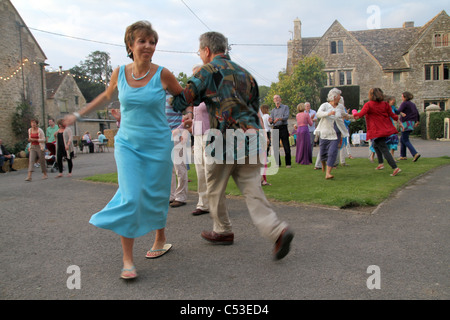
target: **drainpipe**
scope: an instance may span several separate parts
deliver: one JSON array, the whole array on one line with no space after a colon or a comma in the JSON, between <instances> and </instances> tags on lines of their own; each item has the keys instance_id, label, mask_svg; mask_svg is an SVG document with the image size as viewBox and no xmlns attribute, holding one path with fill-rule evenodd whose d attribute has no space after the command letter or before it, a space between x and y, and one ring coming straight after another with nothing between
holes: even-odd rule
<instances>
[{"instance_id":1,"label":"drainpipe","mask_svg":"<svg viewBox=\"0 0 450 320\"><path fill-rule=\"evenodd\" d=\"M42 100L42 109L43 127L46 134L46 128L45 111L45 92L44 83L45 85L44 77L45 73L44 70L45 66L48 66L48 64L41 62L40 64L39 62L41 74L41 78Z\"/></svg>"}]
</instances>

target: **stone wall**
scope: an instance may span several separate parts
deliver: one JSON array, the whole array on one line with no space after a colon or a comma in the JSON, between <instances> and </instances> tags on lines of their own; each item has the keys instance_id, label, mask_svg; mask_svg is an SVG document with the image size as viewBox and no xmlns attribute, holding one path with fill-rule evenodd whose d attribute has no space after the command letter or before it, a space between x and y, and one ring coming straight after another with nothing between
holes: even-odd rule
<instances>
[{"instance_id":1,"label":"stone wall","mask_svg":"<svg viewBox=\"0 0 450 320\"><path fill-rule=\"evenodd\" d=\"M2 76L0 90L0 135L5 143L10 145L16 143L17 140L13 133L11 123L13 114L15 113L17 105L24 101L28 102L34 109L35 114L41 121L42 117L43 91L43 82L41 74L41 65L46 59L44 54L18 14L9 1L0 1L0 30L2 30L0 45L0 78Z\"/></svg>"},{"instance_id":2,"label":"stone wall","mask_svg":"<svg viewBox=\"0 0 450 320\"><path fill-rule=\"evenodd\" d=\"M373 57L361 46L354 39L338 22L335 22L331 28L327 31L327 35L321 39L310 55L316 55L322 58L326 64L325 72L331 71L348 70L352 70L352 83L360 86L360 104L367 99L370 88L383 86L384 74L381 67ZM331 40L342 40L345 44L343 53L331 54L329 45ZM339 86L338 77L335 73L335 86ZM357 106L346 106L352 108Z\"/></svg>"},{"instance_id":3,"label":"stone wall","mask_svg":"<svg viewBox=\"0 0 450 320\"><path fill-rule=\"evenodd\" d=\"M450 80L443 80L443 62L450 66L450 47L442 47L438 48L434 47L433 40L435 33L445 31L450 34L450 18L442 16L434 21L426 32L422 36L420 41L410 50L409 57L411 71L408 75L407 85L404 88L411 92L415 97L414 101L420 111L424 111L424 101L430 101L443 99L447 101L447 109L450 110ZM440 80L425 80L425 76L424 65L434 63L440 65Z\"/></svg>"}]
</instances>

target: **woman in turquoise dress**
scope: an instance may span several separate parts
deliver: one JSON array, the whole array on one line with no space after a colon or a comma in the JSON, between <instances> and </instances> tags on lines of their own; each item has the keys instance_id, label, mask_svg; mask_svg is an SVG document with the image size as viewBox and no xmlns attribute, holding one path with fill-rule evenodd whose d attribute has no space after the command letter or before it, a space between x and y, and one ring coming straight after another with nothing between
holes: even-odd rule
<instances>
[{"instance_id":1,"label":"woman in turquoise dress","mask_svg":"<svg viewBox=\"0 0 450 320\"><path fill-rule=\"evenodd\" d=\"M91 217L90 223L100 228L109 229L120 235L123 252L123 266L121 278L130 279L137 277L136 269L133 262L133 250L134 240L156 229L156 235L152 249L147 252L146 258L157 258L169 250L172 246L166 243L165 229L169 203L172 169L171 153L173 146L172 136L165 113L166 90L174 96L183 91L177 80L169 70L152 63L152 59L158 39L158 35L147 21L139 21L128 27L124 38L128 55L134 62L116 69L112 73L110 84L107 89L79 112L67 117L66 121L72 123L83 114L88 114L96 108L110 101L117 89L120 103L120 128L115 138L115 157L117 168L119 188L113 198L102 210Z\"/></svg>"}]
</instances>

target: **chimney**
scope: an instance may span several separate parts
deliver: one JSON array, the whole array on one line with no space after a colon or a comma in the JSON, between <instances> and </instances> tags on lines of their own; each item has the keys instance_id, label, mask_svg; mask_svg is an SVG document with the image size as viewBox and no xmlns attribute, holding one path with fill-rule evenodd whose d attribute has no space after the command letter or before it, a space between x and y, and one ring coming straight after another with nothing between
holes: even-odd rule
<instances>
[{"instance_id":1,"label":"chimney","mask_svg":"<svg viewBox=\"0 0 450 320\"><path fill-rule=\"evenodd\" d=\"M301 28L302 24L298 17L294 21L294 34L293 36L294 40L301 40Z\"/></svg>"},{"instance_id":2,"label":"chimney","mask_svg":"<svg viewBox=\"0 0 450 320\"><path fill-rule=\"evenodd\" d=\"M414 28L414 21L407 21L403 23L403 28Z\"/></svg>"}]
</instances>

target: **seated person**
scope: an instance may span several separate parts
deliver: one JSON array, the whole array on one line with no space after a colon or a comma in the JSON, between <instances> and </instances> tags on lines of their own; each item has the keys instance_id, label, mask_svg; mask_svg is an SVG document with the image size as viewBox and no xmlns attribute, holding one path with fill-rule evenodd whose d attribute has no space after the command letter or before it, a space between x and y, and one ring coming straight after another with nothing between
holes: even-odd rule
<instances>
[{"instance_id":1,"label":"seated person","mask_svg":"<svg viewBox=\"0 0 450 320\"><path fill-rule=\"evenodd\" d=\"M98 132L97 132L99 143L104 143L102 142L106 139L105 135L103 135L100 131Z\"/></svg>"},{"instance_id":2,"label":"seated person","mask_svg":"<svg viewBox=\"0 0 450 320\"><path fill-rule=\"evenodd\" d=\"M84 141L85 139L85 141L89 148L89 152L92 153L94 153L94 143L93 143L90 135L88 131L86 131L82 138Z\"/></svg>"},{"instance_id":3,"label":"seated person","mask_svg":"<svg viewBox=\"0 0 450 320\"><path fill-rule=\"evenodd\" d=\"M8 152L2 143L2 139L0 139L0 173L5 173L5 171L3 169L3 164L7 161L11 162L10 163L10 167L9 171L17 171L17 170L13 168L14 158L15 160L15 155Z\"/></svg>"},{"instance_id":4,"label":"seated person","mask_svg":"<svg viewBox=\"0 0 450 320\"><path fill-rule=\"evenodd\" d=\"M105 135L104 135L99 131L97 132L98 138L99 147L99 151L101 150L103 153L103 144L105 139L106 139Z\"/></svg>"}]
</instances>

